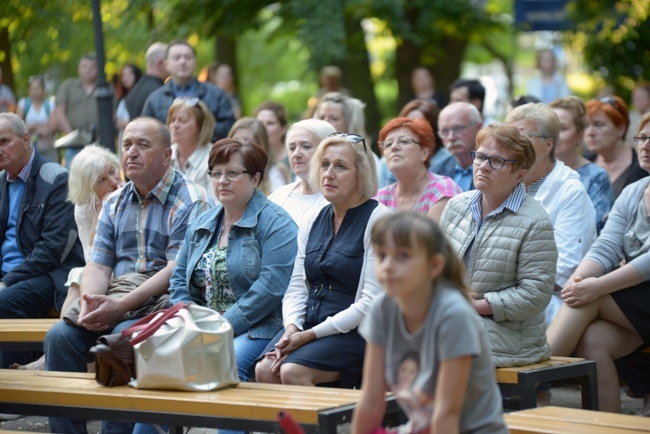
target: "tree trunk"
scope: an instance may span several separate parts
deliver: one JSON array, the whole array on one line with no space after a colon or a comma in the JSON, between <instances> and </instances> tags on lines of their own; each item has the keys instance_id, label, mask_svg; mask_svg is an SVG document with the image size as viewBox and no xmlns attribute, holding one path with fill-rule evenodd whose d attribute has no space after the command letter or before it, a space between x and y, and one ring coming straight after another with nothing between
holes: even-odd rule
<instances>
[{"instance_id":1,"label":"tree trunk","mask_svg":"<svg viewBox=\"0 0 650 434\"><path fill-rule=\"evenodd\" d=\"M4 58L0 62L0 67L2 70L2 83L6 85L13 90L15 89L14 82L14 76L11 64L11 45L8 27L2 27L0 30L0 52L5 53Z\"/></svg>"},{"instance_id":2,"label":"tree trunk","mask_svg":"<svg viewBox=\"0 0 650 434\"><path fill-rule=\"evenodd\" d=\"M456 79L460 78L461 70L461 64L464 57L465 50L468 42L465 39L461 40L448 37L443 37L440 42L440 46L445 54L444 58L432 65L428 65L435 80L436 88L449 97L449 87Z\"/></svg>"},{"instance_id":3,"label":"tree trunk","mask_svg":"<svg viewBox=\"0 0 650 434\"><path fill-rule=\"evenodd\" d=\"M406 103L412 99L413 95L413 90L411 84L411 75L413 70L420 65L420 60L422 56L422 50L417 46L408 40L404 40L401 44L397 46L395 57L395 75L398 85L398 97L396 101L395 116Z\"/></svg>"},{"instance_id":4,"label":"tree trunk","mask_svg":"<svg viewBox=\"0 0 650 434\"><path fill-rule=\"evenodd\" d=\"M239 80L237 60L237 41L236 37L230 37L221 35L217 35L215 43L215 58L217 62L227 64L231 66L233 73L233 78L236 89L239 89ZM242 101L242 113L246 113L246 107L243 106L244 102Z\"/></svg>"},{"instance_id":5,"label":"tree trunk","mask_svg":"<svg viewBox=\"0 0 650 434\"><path fill-rule=\"evenodd\" d=\"M381 120L376 97L374 91L374 83L372 79L370 67L370 61L365 41L365 35L359 20L347 16L345 23L348 45L344 62L345 67L343 77L344 86L348 88L354 97L359 99L365 103L366 130L367 134L371 137L373 142L376 142ZM372 149L377 150L376 145Z\"/></svg>"}]
</instances>

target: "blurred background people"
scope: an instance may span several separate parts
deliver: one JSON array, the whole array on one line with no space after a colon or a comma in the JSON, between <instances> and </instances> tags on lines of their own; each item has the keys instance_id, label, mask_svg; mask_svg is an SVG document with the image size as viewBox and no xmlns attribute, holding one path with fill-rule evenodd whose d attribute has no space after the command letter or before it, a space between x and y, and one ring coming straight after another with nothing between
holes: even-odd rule
<instances>
[{"instance_id":1,"label":"blurred background people","mask_svg":"<svg viewBox=\"0 0 650 434\"><path fill-rule=\"evenodd\" d=\"M632 92L632 104L633 108L629 111L630 124L626 138L628 144L632 144L634 135L635 135L639 127L642 116L650 111L650 82L642 81L636 84Z\"/></svg>"},{"instance_id":2,"label":"blurred background people","mask_svg":"<svg viewBox=\"0 0 650 434\"><path fill-rule=\"evenodd\" d=\"M286 185L292 180L288 169L282 164L278 163L272 150L268 138L267 131L263 124L255 118L249 117L244 117L235 122L228 135L229 138L233 138L243 143L254 143L264 148L268 154L266 173L260 184L259 189L267 196L281 187Z\"/></svg>"},{"instance_id":3,"label":"blurred background people","mask_svg":"<svg viewBox=\"0 0 650 434\"><path fill-rule=\"evenodd\" d=\"M270 150L273 155L274 160L284 166L288 173L289 170L289 163L287 151L284 145L285 135L287 130L288 122L287 116L285 108L282 104L272 101L265 101L258 106L254 111L254 117L263 124L266 129Z\"/></svg>"},{"instance_id":4,"label":"blurred background people","mask_svg":"<svg viewBox=\"0 0 650 434\"><path fill-rule=\"evenodd\" d=\"M189 179L204 188L212 200L217 200L208 170L208 161L212 146L211 139L213 133L215 120L206 105L196 97L188 98L181 97L174 100L169 109L167 124L171 133L172 147L171 167L183 173Z\"/></svg>"},{"instance_id":5,"label":"blurred background people","mask_svg":"<svg viewBox=\"0 0 650 434\"><path fill-rule=\"evenodd\" d=\"M435 81L430 71L424 67L416 67L411 74L411 84L413 92L413 99L429 101L437 105L441 110L448 104L448 98L440 91L435 86Z\"/></svg>"},{"instance_id":6,"label":"blurred background people","mask_svg":"<svg viewBox=\"0 0 650 434\"><path fill-rule=\"evenodd\" d=\"M141 115L146 100L151 93L163 85L165 79L168 75L166 64L166 57L167 44L159 42L155 42L148 47L145 55L146 69L140 80L138 80L125 99L128 112L132 119Z\"/></svg>"},{"instance_id":7,"label":"blurred background people","mask_svg":"<svg viewBox=\"0 0 650 434\"><path fill-rule=\"evenodd\" d=\"M142 75L140 68L133 64L127 62L120 70L116 77L115 90L116 98L118 102L116 113L117 127L118 131L117 144L118 154L121 150L121 141L123 130L129 122L132 117L136 117L140 115L132 116L129 112L126 103L126 97L140 79Z\"/></svg>"},{"instance_id":8,"label":"blurred background people","mask_svg":"<svg viewBox=\"0 0 650 434\"><path fill-rule=\"evenodd\" d=\"M554 100L550 105L554 110L560 121L560 132L555 152L556 158L572 169L577 171L596 211L597 232L600 233L609 212L614 202L614 196L607 172L584 157L581 153L586 125L586 110L584 102L578 97L570 96L565 98Z\"/></svg>"},{"instance_id":9,"label":"blurred background people","mask_svg":"<svg viewBox=\"0 0 650 434\"><path fill-rule=\"evenodd\" d=\"M327 122L315 119L306 119L293 124L289 129L286 135L286 143L291 169L297 181L278 188L268 198L279 205L287 211L300 227L311 214L319 210L328 203L316 186L311 186L309 178L310 162L320 142L324 140L335 131L334 127Z\"/></svg>"},{"instance_id":10,"label":"blurred background people","mask_svg":"<svg viewBox=\"0 0 650 434\"><path fill-rule=\"evenodd\" d=\"M571 94L563 74L558 71L556 57L552 49L542 49L537 52L537 59L535 76L530 79L527 86L527 94L538 98L543 102L547 104L556 99L566 97Z\"/></svg>"},{"instance_id":11,"label":"blurred background people","mask_svg":"<svg viewBox=\"0 0 650 434\"><path fill-rule=\"evenodd\" d=\"M24 120L32 139L32 143L41 154L54 162L59 162L58 152L54 147L54 133L56 129L55 121L52 116L54 108L46 96L44 76L38 76L33 76L29 78L29 96L19 100L16 110L16 114Z\"/></svg>"},{"instance_id":12,"label":"blurred background people","mask_svg":"<svg viewBox=\"0 0 650 434\"><path fill-rule=\"evenodd\" d=\"M10 87L3 83L2 82L2 70L0 67L0 113L7 112L13 112L16 104L16 99L14 94Z\"/></svg>"},{"instance_id":13,"label":"blurred background people","mask_svg":"<svg viewBox=\"0 0 650 434\"><path fill-rule=\"evenodd\" d=\"M200 82L195 78L196 61L196 50L186 40L175 40L168 45L166 53L166 67L171 77L165 84L151 93L146 101L142 112L142 116L150 116L166 122L169 108L177 97L197 97L205 104L213 115L216 121L211 139L213 141L226 137L228 132L235 121L229 99L223 90L208 82Z\"/></svg>"},{"instance_id":14,"label":"blurred background people","mask_svg":"<svg viewBox=\"0 0 650 434\"><path fill-rule=\"evenodd\" d=\"M230 65L224 63L214 62L208 69L208 80L215 85L222 89L226 94L230 100L230 101L235 119L240 119L242 116L242 112L241 101L237 92L233 70Z\"/></svg>"}]
</instances>

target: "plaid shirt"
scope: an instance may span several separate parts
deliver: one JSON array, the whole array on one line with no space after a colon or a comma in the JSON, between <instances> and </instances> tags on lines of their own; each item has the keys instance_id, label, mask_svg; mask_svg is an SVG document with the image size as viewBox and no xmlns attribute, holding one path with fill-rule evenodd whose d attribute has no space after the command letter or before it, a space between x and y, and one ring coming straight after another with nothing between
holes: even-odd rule
<instances>
[{"instance_id":1,"label":"plaid shirt","mask_svg":"<svg viewBox=\"0 0 650 434\"><path fill-rule=\"evenodd\" d=\"M132 182L127 183L122 189L112 194L104 203L99 219L90 257L90 261L112 268L115 278L130 272L158 271L165 267L168 261L175 260L189 223L193 221L197 216L211 207L212 203L204 189L187 179L179 172L169 169L154 189L143 198L137 192Z\"/></svg>"}]
</instances>

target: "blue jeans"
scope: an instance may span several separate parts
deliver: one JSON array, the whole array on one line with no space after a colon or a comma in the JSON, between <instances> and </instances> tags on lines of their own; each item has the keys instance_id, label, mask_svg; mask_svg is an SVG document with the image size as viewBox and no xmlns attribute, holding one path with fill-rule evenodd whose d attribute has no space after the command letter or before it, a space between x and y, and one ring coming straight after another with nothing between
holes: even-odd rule
<instances>
[{"instance_id":1,"label":"blue jeans","mask_svg":"<svg viewBox=\"0 0 650 434\"><path fill-rule=\"evenodd\" d=\"M254 373L254 367L257 360L266 346L270 341L270 339L253 339L249 338L247 332L234 338L234 348L240 381L245 382L249 382ZM158 432L153 425L140 423L136 423L133 434L157 434ZM238 434L242 433L241 431L219 430L219 434ZM163 431L167 431L169 427L165 425L158 425Z\"/></svg>"},{"instance_id":2,"label":"blue jeans","mask_svg":"<svg viewBox=\"0 0 650 434\"><path fill-rule=\"evenodd\" d=\"M100 332L93 332L81 327L70 325L63 321L56 323L47 333L44 344L46 359L46 370L51 371L80 372L87 372L87 363L93 360L87 351L96 343L98 337L105 334L121 332L137 320L130 320L118 324L112 331ZM87 434L86 420L49 417L49 432L72 434L78 433ZM133 424L121 422L103 422L102 430L104 434L131 433Z\"/></svg>"},{"instance_id":3,"label":"blue jeans","mask_svg":"<svg viewBox=\"0 0 650 434\"><path fill-rule=\"evenodd\" d=\"M28 318L35 318L47 314L54 304L56 290L52 281L48 275L43 275L19 282L0 290L0 319ZM34 354L29 351L2 351L0 354L0 368L5 369L14 363L25 364L34 361Z\"/></svg>"}]
</instances>

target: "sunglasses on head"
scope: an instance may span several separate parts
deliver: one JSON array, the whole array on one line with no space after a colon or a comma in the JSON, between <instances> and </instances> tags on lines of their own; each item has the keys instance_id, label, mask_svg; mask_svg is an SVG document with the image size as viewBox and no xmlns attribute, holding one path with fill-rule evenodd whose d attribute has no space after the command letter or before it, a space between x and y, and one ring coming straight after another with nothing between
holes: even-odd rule
<instances>
[{"instance_id":1,"label":"sunglasses on head","mask_svg":"<svg viewBox=\"0 0 650 434\"><path fill-rule=\"evenodd\" d=\"M366 153L368 152L365 141L364 137L356 134L337 132L336 132L329 134L328 137L339 137L343 138L348 142L354 144L361 142Z\"/></svg>"},{"instance_id":2,"label":"sunglasses on head","mask_svg":"<svg viewBox=\"0 0 650 434\"><path fill-rule=\"evenodd\" d=\"M174 101L174 103L179 102L181 102L192 107L197 106L200 100L198 97L177 97Z\"/></svg>"}]
</instances>

